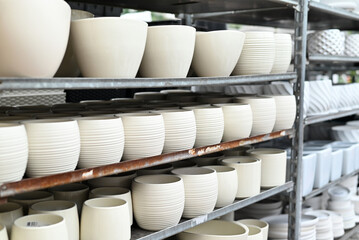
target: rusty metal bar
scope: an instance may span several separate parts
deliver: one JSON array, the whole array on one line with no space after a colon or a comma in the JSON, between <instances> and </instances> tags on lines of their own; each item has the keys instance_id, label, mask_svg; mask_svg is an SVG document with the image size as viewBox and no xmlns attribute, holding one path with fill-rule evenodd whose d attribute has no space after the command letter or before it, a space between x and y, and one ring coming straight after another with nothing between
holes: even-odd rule
<instances>
[{"instance_id":1,"label":"rusty metal bar","mask_svg":"<svg viewBox=\"0 0 359 240\"><path fill-rule=\"evenodd\" d=\"M242 146L261 142L286 136L292 134L293 129L274 132L269 134L261 135L219 144L197 148L166 154L130 161L121 162L119 163L92 168L82 169L70 172L43 177L25 179L21 181L5 184L0 186L0 199L21 193L62 185L69 183L78 182L101 177L120 173L163 164L187 159L195 157L209 154Z\"/></svg>"}]
</instances>

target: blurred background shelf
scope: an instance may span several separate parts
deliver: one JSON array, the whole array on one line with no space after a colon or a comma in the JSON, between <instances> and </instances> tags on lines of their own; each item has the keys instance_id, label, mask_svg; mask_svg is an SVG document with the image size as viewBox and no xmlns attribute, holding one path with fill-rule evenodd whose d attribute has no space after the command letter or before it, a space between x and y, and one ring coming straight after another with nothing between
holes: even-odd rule
<instances>
[{"instance_id":1,"label":"blurred background shelf","mask_svg":"<svg viewBox=\"0 0 359 240\"><path fill-rule=\"evenodd\" d=\"M0 90L31 89L112 89L137 88L158 88L181 87L199 86L218 85L244 84L265 82L278 81L283 81L292 80L297 78L297 74L293 72L288 73L261 75L221 77L199 77L177 78L140 78L122 79L100 78L50 78L46 79L36 78L0 78Z\"/></svg>"},{"instance_id":2,"label":"blurred background shelf","mask_svg":"<svg viewBox=\"0 0 359 240\"><path fill-rule=\"evenodd\" d=\"M331 113L322 115L314 116L310 116L305 118L304 123L306 125L323 122L325 121L332 120L340 118L349 116L354 115L359 113L359 108L356 108L351 110L345 111L340 111L335 113Z\"/></svg>"},{"instance_id":3,"label":"blurred background shelf","mask_svg":"<svg viewBox=\"0 0 359 240\"><path fill-rule=\"evenodd\" d=\"M337 56L319 55L311 55L313 56L309 56L309 61L315 63L359 63L359 57L341 56Z\"/></svg>"},{"instance_id":4,"label":"blurred background shelf","mask_svg":"<svg viewBox=\"0 0 359 240\"><path fill-rule=\"evenodd\" d=\"M345 235L337 239L340 240L346 240L350 239L353 235L359 232L359 225L356 225L354 228L346 232Z\"/></svg>"},{"instance_id":5,"label":"blurred background shelf","mask_svg":"<svg viewBox=\"0 0 359 240\"><path fill-rule=\"evenodd\" d=\"M0 199L3 198L18 194L65 184L69 183L78 182L111 175L140 169L158 165L192 158L238 147L251 144L259 143L270 140L292 135L294 130L289 129L271 133L228 142L221 143L216 145L200 147L182 151L135 160L122 162L114 164L99 167L83 169L73 171L44 177L23 179L22 181L4 184L0 186Z\"/></svg>"},{"instance_id":6,"label":"blurred background shelf","mask_svg":"<svg viewBox=\"0 0 359 240\"><path fill-rule=\"evenodd\" d=\"M208 214L204 215L191 219L182 220L179 224L173 227L169 228L156 232L152 232L137 228L132 228L132 236L131 240L136 240L134 239L143 240L148 240L163 239L172 236L185 230L211 220L222 216L245 207L252 204L265 199L286 191L288 192L292 191L293 187L293 182L289 181L283 185L262 191L259 195L241 200L237 200L233 203L227 206L220 208L216 209L212 212Z\"/></svg>"},{"instance_id":7,"label":"blurred background shelf","mask_svg":"<svg viewBox=\"0 0 359 240\"><path fill-rule=\"evenodd\" d=\"M353 176L358 174L359 172L359 170L357 170L347 175L341 177L341 178L331 182L320 188L316 189L315 189L309 194L303 197L304 200L307 200L316 196L324 192L335 185L340 183Z\"/></svg>"}]
</instances>

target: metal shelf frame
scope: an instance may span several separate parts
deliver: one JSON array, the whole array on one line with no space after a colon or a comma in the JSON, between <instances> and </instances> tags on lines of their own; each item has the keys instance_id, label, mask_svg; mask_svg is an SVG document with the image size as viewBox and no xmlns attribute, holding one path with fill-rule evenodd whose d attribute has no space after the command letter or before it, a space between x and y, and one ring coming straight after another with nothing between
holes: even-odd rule
<instances>
[{"instance_id":1,"label":"metal shelf frame","mask_svg":"<svg viewBox=\"0 0 359 240\"><path fill-rule=\"evenodd\" d=\"M346 240L350 239L353 235L359 232L359 225L356 225L354 228L346 232L343 236L338 239L339 240Z\"/></svg>"},{"instance_id":2,"label":"metal shelf frame","mask_svg":"<svg viewBox=\"0 0 359 240\"><path fill-rule=\"evenodd\" d=\"M260 75L246 75L226 77L199 77L177 78L132 78L124 79L102 78L29 78L0 78L0 90L6 90L47 89L113 89L136 88L158 88L181 87L217 85L224 85L243 84L258 83L276 81L285 81L292 80L297 78L297 74L293 72L292 73Z\"/></svg>"},{"instance_id":3,"label":"metal shelf frame","mask_svg":"<svg viewBox=\"0 0 359 240\"><path fill-rule=\"evenodd\" d=\"M292 191L293 187L293 182L290 181L280 186L265 190L264 190L259 194L253 197L248 198L241 200L237 200L233 203L227 206L220 208L215 209L214 211L208 214L199 216L195 218L186 220L184 218L178 225L156 232L152 232L137 228L132 230L132 235L131 240L136 240L134 239L143 240L150 240L163 239L172 236L190 228L198 225L205 222L222 216L240 209L262 200L266 199L273 196L283 192L288 192Z\"/></svg>"},{"instance_id":4,"label":"metal shelf frame","mask_svg":"<svg viewBox=\"0 0 359 240\"><path fill-rule=\"evenodd\" d=\"M312 192L305 196L303 198L304 201L314 197L324 192L330 188L338 184L339 184L344 181L353 176L358 174L359 172L359 170L357 170L336 180L331 182L320 188L316 189L315 188Z\"/></svg>"},{"instance_id":5,"label":"metal shelf frame","mask_svg":"<svg viewBox=\"0 0 359 240\"><path fill-rule=\"evenodd\" d=\"M309 61L312 63L336 63L340 64L347 63L359 63L359 57L341 56L320 55L312 55L310 56L309 57Z\"/></svg>"},{"instance_id":6,"label":"metal shelf frame","mask_svg":"<svg viewBox=\"0 0 359 240\"><path fill-rule=\"evenodd\" d=\"M126 161L114 164L92 168L82 169L70 172L53 175L37 178L29 178L16 182L4 184L0 186L0 200L17 194L51 187L70 183L83 181L91 179L140 169L172 162L188 159L199 156L210 154L246 145L258 143L291 135L294 131L291 129L271 133L228 142L226 142L210 146L206 146L167 154L130 161Z\"/></svg>"},{"instance_id":7,"label":"metal shelf frame","mask_svg":"<svg viewBox=\"0 0 359 240\"><path fill-rule=\"evenodd\" d=\"M340 118L349 116L354 115L359 113L359 108L355 108L355 109L345 111L341 111L334 113L327 114L314 116L308 116L304 121L305 125L309 125L311 124L318 123L326 121L338 119Z\"/></svg>"}]
</instances>

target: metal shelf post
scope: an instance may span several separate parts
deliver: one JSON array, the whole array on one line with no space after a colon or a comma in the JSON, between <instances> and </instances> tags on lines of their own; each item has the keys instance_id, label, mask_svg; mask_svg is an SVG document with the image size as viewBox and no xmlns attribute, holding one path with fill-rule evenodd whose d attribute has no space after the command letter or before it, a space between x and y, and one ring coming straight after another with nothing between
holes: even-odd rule
<instances>
[{"instance_id":1,"label":"metal shelf post","mask_svg":"<svg viewBox=\"0 0 359 240\"><path fill-rule=\"evenodd\" d=\"M306 51L307 35L308 13L308 0L299 0L297 8L295 10L295 51L294 62L298 77L295 86L295 92L297 107L297 114L295 124L296 131L294 133L292 145L292 155L290 163L290 167L291 179L294 183L294 190L289 195L289 220L288 239L295 240L299 240L300 230L302 197L302 186L301 182L302 174L302 164L303 142L304 127L303 118L303 106L304 84L306 73Z\"/></svg>"}]
</instances>

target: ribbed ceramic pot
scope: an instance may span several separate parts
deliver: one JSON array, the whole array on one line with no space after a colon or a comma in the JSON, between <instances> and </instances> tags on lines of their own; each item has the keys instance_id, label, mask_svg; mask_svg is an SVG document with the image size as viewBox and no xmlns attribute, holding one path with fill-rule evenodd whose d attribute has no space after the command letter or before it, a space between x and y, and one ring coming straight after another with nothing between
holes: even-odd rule
<instances>
[{"instance_id":1,"label":"ribbed ceramic pot","mask_svg":"<svg viewBox=\"0 0 359 240\"><path fill-rule=\"evenodd\" d=\"M237 198L243 198L252 197L260 193L261 179L261 168L262 162L259 158L243 156L236 157L225 157L219 160L222 165L233 167L232 168L236 169L237 173L237 181L238 187L236 195Z\"/></svg>"},{"instance_id":2,"label":"ribbed ceramic pot","mask_svg":"<svg viewBox=\"0 0 359 240\"><path fill-rule=\"evenodd\" d=\"M6 227L7 232L9 237L11 237L11 228L15 220L23 216L23 209L21 205L17 203L9 202L8 203L2 204L0 206L0 224Z\"/></svg>"}]
</instances>

